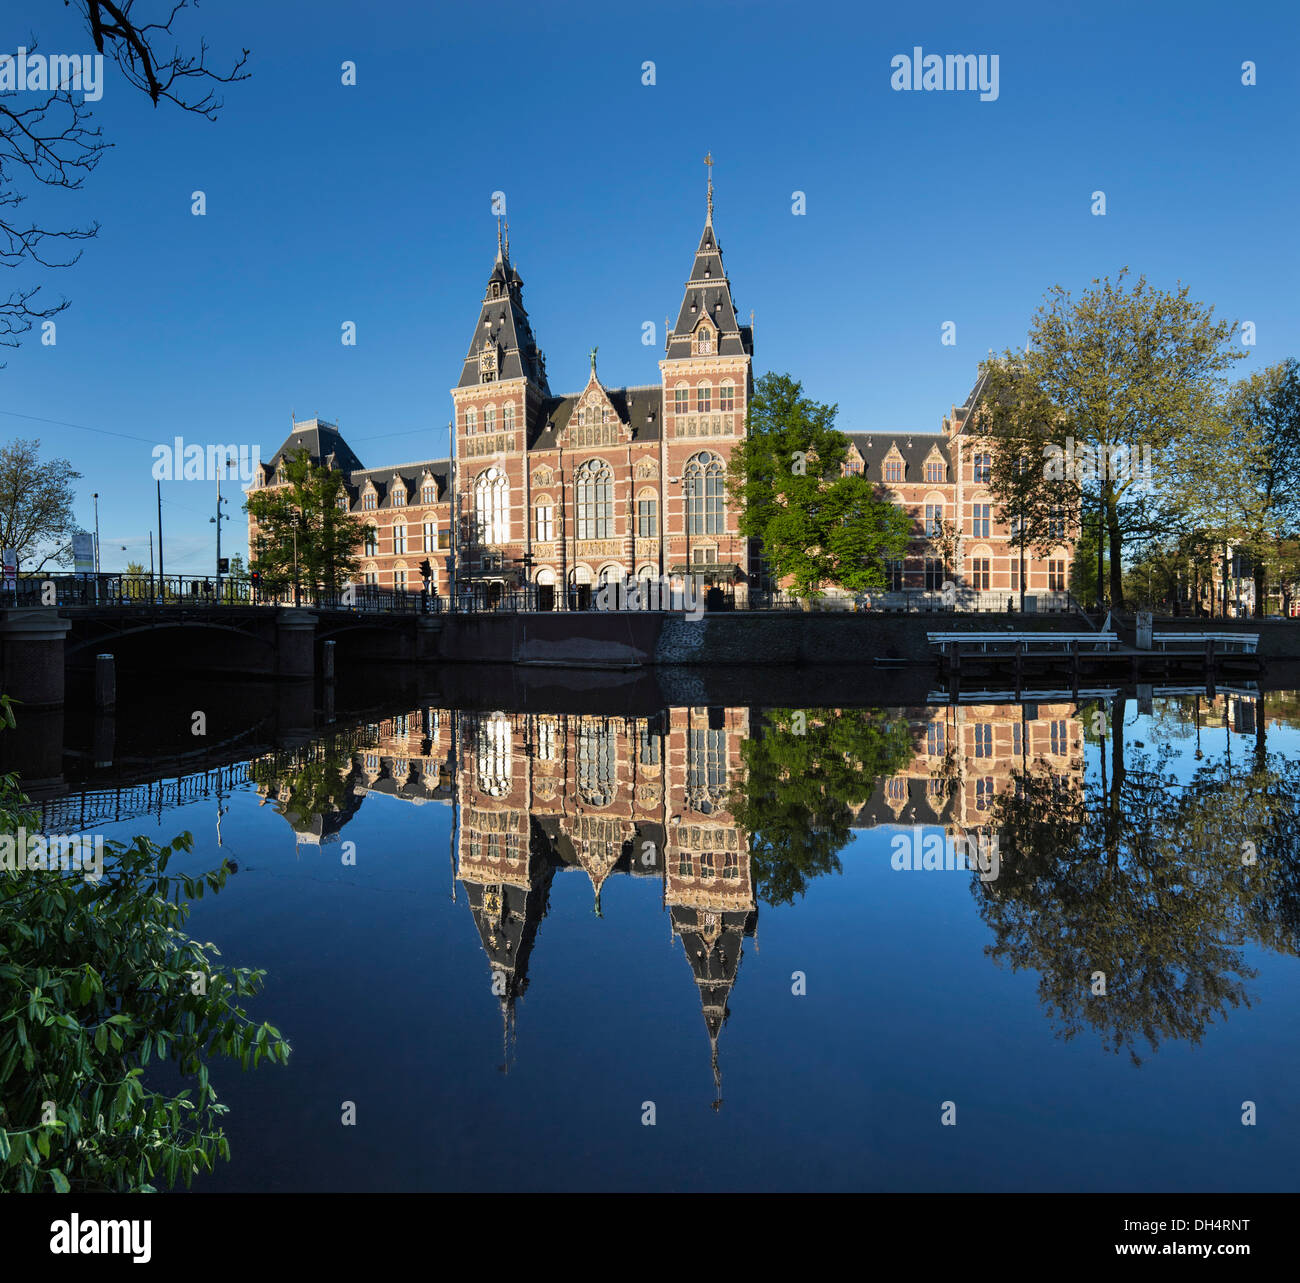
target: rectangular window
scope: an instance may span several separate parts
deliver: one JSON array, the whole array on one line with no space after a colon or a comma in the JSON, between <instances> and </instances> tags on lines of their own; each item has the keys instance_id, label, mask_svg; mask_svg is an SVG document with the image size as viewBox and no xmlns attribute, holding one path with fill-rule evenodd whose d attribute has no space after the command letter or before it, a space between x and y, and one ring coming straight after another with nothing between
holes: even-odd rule
<instances>
[{"instance_id":1,"label":"rectangular window","mask_svg":"<svg viewBox=\"0 0 1300 1283\"><path fill-rule=\"evenodd\" d=\"M1021 722L1015 722L1012 726L1012 750L1014 755L1021 756L1023 749L1023 727Z\"/></svg>"},{"instance_id":2,"label":"rectangular window","mask_svg":"<svg viewBox=\"0 0 1300 1283\"><path fill-rule=\"evenodd\" d=\"M423 525L423 547L426 552L437 550L437 528L435 522L425 522Z\"/></svg>"},{"instance_id":3,"label":"rectangular window","mask_svg":"<svg viewBox=\"0 0 1300 1283\"><path fill-rule=\"evenodd\" d=\"M404 570L396 570L394 573L394 588L400 591L405 591L407 584L407 572Z\"/></svg>"},{"instance_id":4,"label":"rectangular window","mask_svg":"<svg viewBox=\"0 0 1300 1283\"><path fill-rule=\"evenodd\" d=\"M697 410L701 413L709 412L711 407L711 386L704 384L697 387Z\"/></svg>"},{"instance_id":5,"label":"rectangular window","mask_svg":"<svg viewBox=\"0 0 1300 1283\"><path fill-rule=\"evenodd\" d=\"M885 558L884 569L887 589L894 592L901 591L903 587L904 569L904 563L902 559Z\"/></svg>"},{"instance_id":6,"label":"rectangular window","mask_svg":"<svg viewBox=\"0 0 1300 1283\"><path fill-rule=\"evenodd\" d=\"M991 481L992 467L992 459L991 455L984 453L973 455L973 479L976 484L986 484Z\"/></svg>"},{"instance_id":7,"label":"rectangular window","mask_svg":"<svg viewBox=\"0 0 1300 1283\"><path fill-rule=\"evenodd\" d=\"M943 503L927 503L924 509L924 532L926 536L935 536L941 534L943 519L944 507Z\"/></svg>"},{"instance_id":8,"label":"rectangular window","mask_svg":"<svg viewBox=\"0 0 1300 1283\"><path fill-rule=\"evenodd\" d=\"M674 397L674 409L676 414L683 415L689 412L689 389L684 387L675 388Z\"/></svg>"},{"instance_id":9,"label":"rectangular window","mask_svg":"<svg viewBox=\"0 0 1300 1283\"><path fill-rule=\"evenodd\" d=\"M1020 586L1020 564L1018 555L1013 554L1010 560L1010 587L1012 591L1019 592Z\"/></svg>"},{"instance_id":10,"label":"rectangular window","mask_svg":"<svg viewBox=\"0 0 1300 1283\"><path fill-rule=\"evenodd\" d=\"M925 478L926 482L932 484L943 483L945 476L945 468L942 462L936 460L932 460L926 463L925 474Z\"/></svg>"},{"instance_id":11,"label":"rectangular window","mask_svg":"<svg viewBox=\"0 0 1300 1283\"><path fill-rule=\"evenodd\" d=\"M942 757L946 750L946 729L943 722L932 722L927 728L927 754L932 757Z\"/></svg>"},{"instance_id":12,"label":"rectangular window","mask_svg":"<svg viewBox=\"0 0 1300 1283\"><path fill-rule=\"evenodd\" d=\"M365 556L378 556L378 533L376 528L372 526L366 528L365 543Z\"/></svg>"},{"instance_id":13,"label":"rectangular window","mask_svg":"<svg viewBox=\"0 0 1300 1283\"><path fill-rule=\"evenodd\" d=\"M429 504L436 502L436 485L429 484L424 486L422 490L422 503Z\"/></svg>"},{"instance_id":14,"label":"rectangular window","mask_svg":"<svg viewBox=\"0 0 1300 1283\"><path fill-rule=\"evenodd\" d=\"M972 536L988 538L990 533L991 505L987 504L974 504L972 510Z\"/></svg>"},{"instance_id":15,"label":"rectangular window","mask_svg":"<svg viewBox=\"0 0 1300 1283\"><path fill-rule=\"evenodd\" d=\"M897 460L886 461L884 468L884 480L888 483L901 483L904 478L904 466L902 462Z\"/></svg>"},{"instance_id":16,"label":"rectangular window","mask_svg":"<svg viewBox=\"0 0 1300 1283\"><path fill-rule=\"evenodd\" d=\"M536 507L535 536L538 542L550 542L553 538L553 507L549 504L541 504Z\"/></svg>"},{"instance_id":17,"label":"rectangular window","mask_svg":"<svg viewBox=\"0 0 1300 1283\"><path fill-rule=\"evenodd\" d=\"M715 799L721 796L726 787L726 729L692 728L689 746L687 787L689 793L698 796L706 794Z\"/></svg>"},{"instance_id":18,"label":"rectangular window","mask_svg":"<svg viewBox=\"0 0 1300 1283\"><path fill-rule=\"evenodd\" d=\"M1054 559L1049 562L1048 575L1048 586L1050 591L1060 592L1065 590L1066 582L1066 563L1064 559Z\"/></svg>"},{"instance_id":19,"label":"rectangular window","mask_svg":"<svg viewBox=\"0 0 1300 1283\"><path fill-rule=\"evenodd\" d=\"M975 757L980 758L993 756L992 739L992 725L985 723L974 726L975 748Z\"/></svg>"},{"instance_id":20,"label":"rectangular window","mask_svg":"<svg viewBox=\"0 0 1300 1283\"><path fill-rule=\"evenodd\" d=\"M657 537L657 499L642 499L637 502L638 536L644 538Z\"/></svg>"},{"instance_id":21,"label":"rectangular window","mask_svg":"<svg viewBox=\"0 0 1300 1283\"><path fill-rule=\"evenodd\" d=\"M982 777L976 780L976 810L982 812L988 810L992 802L994 794L994 782L992 777Z\"/></svg>"},{"instance_id":22,"label":"rectangular window","mask_svg":"<svg viewBox=\"0 0 1300 1283\"><path fill-rule=\"evenodd\" d=\"M374 510L376 507L376 497L374 493L366 493L363 497L362 505L364 510Z\"/></svg>"},{"instance_id":23,"label":"rectangular window","mask_svg":"<svg viewBox=\"0 0 1300 1283\"><path fill-rule=\"evenodd\" d=\"M405 506L406 502L406 493L402 488L396 488L392 494L392 502L393 506Z\"/></svg>"},{"instance_id":24,"label":"rectangular window","mask_svg":"<svg viewBox=\"0 0 1300 1283\"><path fill-rule=\"evenodd\" d=\"M925 558L925 590L929 592L936 592L941 590L946 577L944 563L940 558Z\"/></svg>"},{"instance_id":25,"label":"rectangular window","mask_svg":"<svg viewBox=\"0 0 1300 1283\"><path fill-rule=\"evenodd\" d=\"M1048 534L1051 539L1062 542L1065 538L1066 522L1064 508L1059 505L1055 505L1049 514L1048 527Z\"/></svg>"},{"instance_id":26,"label":"rectangular window","mask_svg":"<svg viewBox=\"0 0 1300 1283\"><path fill-rule=\"evenodd\" d=\"M985 557L972 561L972 585L975 590L985 592L989 590L990 584L990 560Z\"/></svg>"},{"instance_id":27,"label":"rectangular window","mask_svg":"<svg viewBox=\"0 0 1300 1283\"><path fill-rule=\"evenodd\" d=\"M403 555L407 552L406 545L406 527L403 523L393 526L393 550L395 555Z\"/></svg>"},{"instance_id":28,"label":"rectangular window","mask_svg":"<svg viewBox=\"0 0 1300 1283\"><path fill-rule=\"evenodd\" d=\"M1053 755L1066 755L1068 742L1066 720L1055 720L1050 723L1050 750Z\"/></svg>"},{"instance_id":29,"label":"rectangular window","mask_svg":"<svg viewBox=\"0 0 1300 1283\"><path fill-rule=\"evenodd\" d=\"M729 384L725 384L720 388L719 403L719 410L723 412L730 412L735 409L734 386Z\"/></svg>"},{"instance_id":30,"label":"rectangular window","mask_svg":"<svg viewBox=\"0 0 1300 1283\"><path fill-rule=\"evenodd\" d=\"M678 877L691 877L693 872L693 867L691 855L685 851L679 854L678 867Z\"/></svg>"},{"instance_id":31,"label":"rectangular window","mask_svg":"<svg viewBox=\"0 0 1300 1283\"><path fill-rule=\"evenodd\" d=\"M659 762L659 739L651 730L647 724L640 731L640 747L639 758L641 765L650 766L657 766Z\"/></svg>"}]
</instances>

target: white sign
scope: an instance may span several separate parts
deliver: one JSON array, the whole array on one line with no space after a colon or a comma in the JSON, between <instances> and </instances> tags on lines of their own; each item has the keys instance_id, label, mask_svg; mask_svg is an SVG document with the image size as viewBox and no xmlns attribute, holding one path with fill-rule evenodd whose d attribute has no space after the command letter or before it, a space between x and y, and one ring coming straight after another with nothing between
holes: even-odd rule
<instances>
[{"instance_id":1,"label":"white sign","mask_svg":"<svg viewBox=\"0 0 1300 1283\"><path fill-rule=\"evenodd\" d=\"M94 574L94 536L88 532L78 532L73 535L72 545L74 558L74 572L78 574Z\"/></svg>"}]
</instances>

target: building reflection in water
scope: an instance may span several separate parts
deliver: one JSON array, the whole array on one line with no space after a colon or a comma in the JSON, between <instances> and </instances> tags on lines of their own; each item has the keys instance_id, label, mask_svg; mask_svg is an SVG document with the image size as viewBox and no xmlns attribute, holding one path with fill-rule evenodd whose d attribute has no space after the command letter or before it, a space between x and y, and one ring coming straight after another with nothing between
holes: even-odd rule
<instances>
[{"instance_id":1,"label":"building reflection in water","mask_svg":"<svg viewBox=\"0 0 1300 1283\"><path fill-rule=\"evenodd\" d=\"M729 808L745 793L745 746L764 724L765 714L743 707L675 707L651 718L537 713L467 712L428 707L362 726L288 771L282 761L253 772L263 798L278 805L302 842L334 841L368 793L387 794L413 804L457 803L449 858L488 960L491 988L502 1014L505 1069L514 1055L516 1007L527 989L529 963L557 874L585 875L591 886L593 912L599 915L605 885L613 875L659 881L663 906L693 975L706 1028L717 1109L721 1102L720 1040L747 939L756 940L759 897L749 835ZM996 794L1010 787L1014 772L1039 759L1082 784L1082 733L1072 705L962 705L890 710L887 724L906 728L906 750L883 777L857 772L844 801L854 829L894 824L939 825L953 836L977 833ZM817 710L809 716L840 717L834 710Z\"/></svg>"}]
</instances>

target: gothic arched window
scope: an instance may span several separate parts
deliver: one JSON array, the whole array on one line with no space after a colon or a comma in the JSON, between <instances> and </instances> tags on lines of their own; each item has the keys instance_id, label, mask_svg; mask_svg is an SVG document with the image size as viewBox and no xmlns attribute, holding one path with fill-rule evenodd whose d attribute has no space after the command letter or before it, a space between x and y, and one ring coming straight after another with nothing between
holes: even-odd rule
<instances>
[{"instance_id":1,"label":"gothic arched window","mask_svg":"<svg viewBox=\"0 0 1300 1283\"><path fill-rule=\"evenodd\" d=\"M719 534L726 532L725 511L725 490L724 469L721 459L707 452L691 457L686 466L684 476L688 534Z\"/></svg>"},{"instance_id":2,"label":"gothic arched window","mask_svg":"<svg viewBox=\"0 0 1300 1283\"><path fill-rule=\"evenodd\" d=\"M476 479L474 489L474 508L477 543L496 545L507 543L509 536L509 498L508 481L504 473L496 467L490 467Z\"/></svg>"},{"instance_id":3,"label":"gothic arched window","mask_svg":"<svg viewBox=\"0 0 1300 1283\"><path fill-rule=\"evenodd\" d=\"M577 478L578 540L612 538L613 490L612 471L608 463L599 459L586 461L577 469Z\"/></svg>"}]
</instances>

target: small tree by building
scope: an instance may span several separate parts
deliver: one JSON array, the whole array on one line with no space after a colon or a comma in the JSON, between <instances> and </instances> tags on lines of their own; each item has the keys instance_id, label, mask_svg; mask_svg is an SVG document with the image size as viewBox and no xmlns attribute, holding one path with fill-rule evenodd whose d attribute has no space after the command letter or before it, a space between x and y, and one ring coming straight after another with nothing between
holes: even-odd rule
<instances>
[{"instance_id":1,"label":"small tree by building","mask_svg":"<svg viewBox=\"0 0 1300 1283\"><path fill-rule=\"evenodd\" d=\"M911 534L912 518L882 495L862 476L843 472L849 438L834 428L836 406L820 404L803 395L802 385L786 374L769 373L758 380L747 411L747 437L732 455L728 485L732 496L741 506L740 533L759 542L770 573L798 596L820 596L827 585L853 592L885 588L883 560L904 556Z\"/></svg>"},{"instance_id":2,"label":"small tree by building","mask_svg":"<svg viewBox=\"0 0 1300 1283\"><path fill-rule=\"evenodd\" d=\"M359 570L359 550L364 539L365 524L339 506L338 499L345 492L342 473L314 463L305 449L283 459L284 484L253 491L243 506L256 523L256 546L251 550L252 568L262 573L264 589L275 591L291 584L295 589L338 590Z\"/></svg>"}]
</instances>

